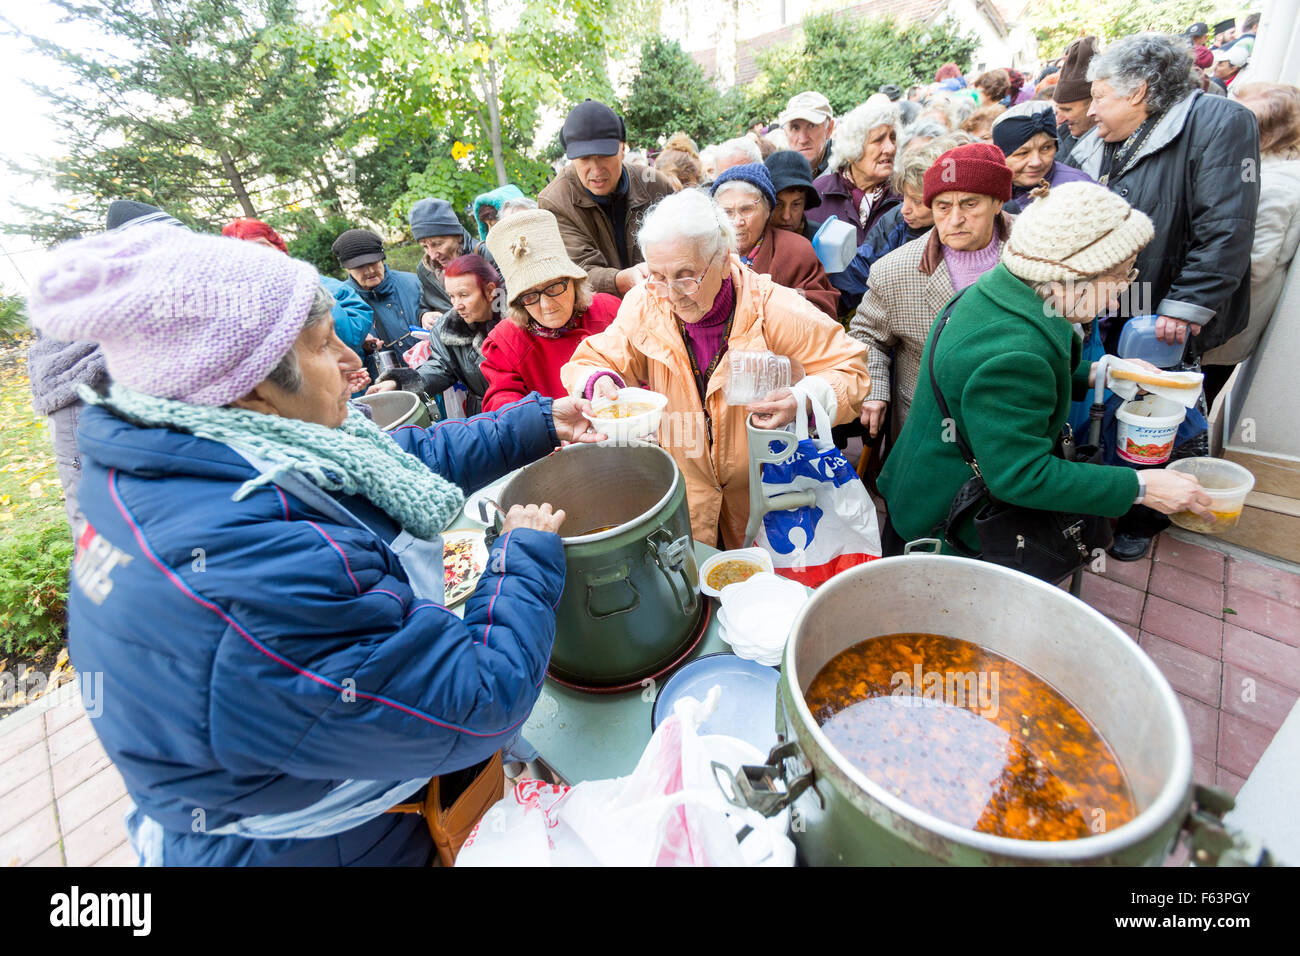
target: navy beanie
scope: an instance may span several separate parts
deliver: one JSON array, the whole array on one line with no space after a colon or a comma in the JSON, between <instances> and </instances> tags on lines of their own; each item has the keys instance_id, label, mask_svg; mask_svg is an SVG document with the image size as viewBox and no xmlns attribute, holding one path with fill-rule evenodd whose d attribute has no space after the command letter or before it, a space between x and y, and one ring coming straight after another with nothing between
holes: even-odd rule
<instances>
[{"instance_id":1,"label":"navy beanie","mask_svg":"<svg viewBox=\"0 0 1300 956\"><path fill-rule=\"evenodd\" d=\"M767 201L770 209L776 208L776 193L770 173L764 163L748 163L727 169L715 179L710 188L710 196L715 196L720 187L731 180L744 182L758 189Z\"/></svg>"},{"instance_id":2,"label":"navy beanie","mask_svg":"<svg viewBox=\"0 0 1300 956\"><path fill-rule=\"evenodd\" d=\"M427 198L417 201L411 208L409 219L412 235L417 240L430 237L451 235L462 236L464 228L447 200Z\"/></svg>"}]
</instances>

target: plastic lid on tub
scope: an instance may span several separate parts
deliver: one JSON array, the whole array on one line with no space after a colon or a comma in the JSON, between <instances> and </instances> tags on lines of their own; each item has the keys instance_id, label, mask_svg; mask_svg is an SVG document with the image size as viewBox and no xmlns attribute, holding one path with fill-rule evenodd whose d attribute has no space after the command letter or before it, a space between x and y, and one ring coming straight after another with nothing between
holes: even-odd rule
<instances>
[{"instance_id":1,"label":"plastic lid on tub","mask_svg":"<svg viewBox=\"0 0 1300 956\"><path fill-rule=\"evenodd\" d=\"M1125 359L1137 359L1149 362L1159 368L1171 368L1180 364L1184 356L1185 343L1169 344L1157 339L1155 331L1158 315L1141 315L1130 318L1125 324L1121 332L1118 347L1118 357Z\"/></svg>"},{"instance_id":2,"label":"plastic lid on tub","mask_svg":"<svg viewBox=\"0 0 1300 956\"><path fill-rule=\"evenodd\" d=\"M852 224L839 220L837 216L832 214L819 227L812 240L814 250L827 274L842 272L852 262L857 250L857 230Z\"/></svg>"}]
</instances>

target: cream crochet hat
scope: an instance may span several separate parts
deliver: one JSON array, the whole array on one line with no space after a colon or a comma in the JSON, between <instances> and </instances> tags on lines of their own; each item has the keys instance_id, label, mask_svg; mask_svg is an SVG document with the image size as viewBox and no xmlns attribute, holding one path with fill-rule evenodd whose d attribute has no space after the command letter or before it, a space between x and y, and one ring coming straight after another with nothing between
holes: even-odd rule
<instances>
[{"instance_id":1,"label":"cream crochet hat","mask_svg":"<svg viewBox=\"0 0 1300 956\"><path fill-rule=\"evenodd\" d=\"M1048 195L1031 203L1014 221L1010 237L1003 250L1002 261L1014 275L1029 283L1086 279L1110 271L1140 250L1153 238L1154 232L1150 219L1107 188L1094 183L1070 182L1053 187Z\"/></svg>"},{"instance_id":2,"label":"cream crochet hat","mask_svg":"<svg viewBox=\"0 0 1300 956\"><path fill-rule=\"evenodd\" d=\"M512 301L524 292L547 285L561 278L586 279L588 274L569 258L554 214L547 210L537 209L513 213L499 220L489 233L486 242L505 281L508 299Z\"/></svg>"}]
</instances>

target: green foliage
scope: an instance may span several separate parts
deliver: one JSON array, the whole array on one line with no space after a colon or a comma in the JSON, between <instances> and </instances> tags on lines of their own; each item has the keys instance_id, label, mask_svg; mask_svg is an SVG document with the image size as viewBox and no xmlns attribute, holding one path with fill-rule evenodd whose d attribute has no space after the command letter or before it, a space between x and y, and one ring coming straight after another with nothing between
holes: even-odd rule
<instances>
[{"instance_id":1,"label":"green foliage","mask_svg":"<svg viewBox=\"0 0 1300 956\"><path fill-rule=\"evenodd\" d=\"M938 67L951 59L965 70L979 41L973 34L962 34L956 21L951 18L936 24L910 23L899 27L890 17L864 21L823 14L804 19L802 40L789 45L767 49L756 55L759 73L749 90L750 113L773 120L793 94L810 88L826 95L837 116L860 104L887 82L902 87L931 80Z\"/></svg>"},{"instance_id":2,"label":"green foliage","mask_svg":"<svg viewBox=\"0 0 1300 956\"><path fill-rule=\"evenodd\" d=\"M478 233L472 217L471 204L476 196L496 188L497 184L490 155L475 149L465 160L457 161L448 154L435 155L422 170L410 174L406 179L406 188L391 204L386 224L394 231L408 233L408 217L411 206L420 199L428 197L447 199L464 225L475 238ZM508 181L516 185L528 196L535 196L550 180L553 171L546 163L532 159L513 149L505 149L504 158Z\"/></svg>"},{"instance_id":3,"label":"green foliage","mask_svg":"<svg viewBox=\"0 0 1300 956\"><path fill-rule=\"evenodd\" d=\"M16 344L20 336L29 331L25 310L25 300L22 296L8 294L0 290L0 345L11 346Z\"/></svg>"},{"instance_id":4,"label":"green foliage","mask_svg":"<svg viewBox=\"0 0 1300 956\"><path fill-rule=\"evenodd\" d=\"M629 143L639 147L654 149L675 132L681 131L692 137L702 147L713 139L725 124L721 94L706 78L700 66L673 40L656 37L646 41L642 48L639 68L628 97L622 106Z\"/></svg>"},{"instance_id":5,"label":"green foliage","mask_svg":"<svg viewBox=\"0 0 1300 956\"><path fill-rule=\"evenodd\" d=\"M29 652L60 641L64 633L68 575L73 549L66 523L9 536L0 545L0 639L4 653Z\"/></svg>"},{"instance_id":6,"label":"green foliage","mask_svg":"<svg viewBox=\"0 0 1300 956\"><path fill-rule=\"evenodd\" d=\"M102 229L105 207L114 198L131 198L157 205L190 224L213 229L237 215L258 215L299 202L337 202L337 187L328 157L342 126L332 107L335 89L328 70L309 68L294 49L267 46L265 39L296 21L294 0L100 0L92 5L73 0L50 0L87 35L96 34L99 48L81 52L40 37L25 35L31 46L59 67L53 79L28 84L48 102L47 110L58 126L68 154L21 173L48 180L71 199L61 208L22 207L29 222L8 228L48 241Z\"/></svg>"},{"instance_id":7,"label":"green foliage","mask_svg":"<svg viewBox=\"0 0 1300 956\"><path fill-rule=\"evenodd\" d=\"M612 93L606 73L607 48L617 45L612 14L614 0L527 0L508 23L490 21L487 4L463 0L415 0L403 4L388 0L327 0L325 26L313 35L298 36L309 60L329 66L344 87L362 102L363 110L348 137L355 143L372 137L382 148L424 140L432 128L449 142L461 141L491 159L494 145L500 145L503 155L528 149L543 109L563 110L586 96L611 101ZM431 157L413 168L421 175L436 158ZM492 108L499 109L499 123L493 124Z\"/></svg>"},{"instance_id":8,"label":"green foliage","mask_svg":"<svg viewBox=\"0 0 1300 956\"><path fill-rule=\"evenodd\" d=\"M332 243L343 232L354 227L355 223L340 215L332 215L320 220L312 214L304 214L293 218L283 232L293 234L294 238L287 240L288 254L294 257L312 263L321 274L341 279L346 277L332 251Z\"/></svg>"},{"instance_id":9,"label":"green foliage","mask_svg":"<svg viewBox=\"0 0 1300 956\"><path fill-rule=\"evenodd\" d=\"M1123 36L1148 30L1181 34L1191 23L1200 21L1211 25L1236 13L1238 8L1217 5L1199 0L1043 0L1027 8L1027 19L1040 43L1039 55L1044 61L1062 55L1073 40L1080 36L1096 35L1104 42Z\"/></svg>"}]
</instances>

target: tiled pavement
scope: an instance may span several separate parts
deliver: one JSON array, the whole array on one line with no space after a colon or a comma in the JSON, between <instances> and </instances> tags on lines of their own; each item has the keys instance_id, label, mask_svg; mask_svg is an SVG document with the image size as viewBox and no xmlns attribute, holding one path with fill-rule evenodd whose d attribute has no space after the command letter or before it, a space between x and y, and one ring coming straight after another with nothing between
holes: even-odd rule
<instances>
[{"instance_id":1,"label":"tiled pavement","mask_svg":"<svg viewBox=\"0 0 1300 956\"><path fill-rule=\"evenodd\" d=\"M1160 537L1154 557L1130 564L1107 558L1102 574L1086 573L1081 596L1120 625L1154 660L1171 683L1187 716L1193 742L1195 779L1236 793L1300 695L1300 573L1243 557L1228 555L1167 533ZM122 818L127 802L121 777L108 761L76 694L67 685L53 699L0 722L0 865L133 866L135 857L125 841Z\"/></svg>"}]
</instances>

